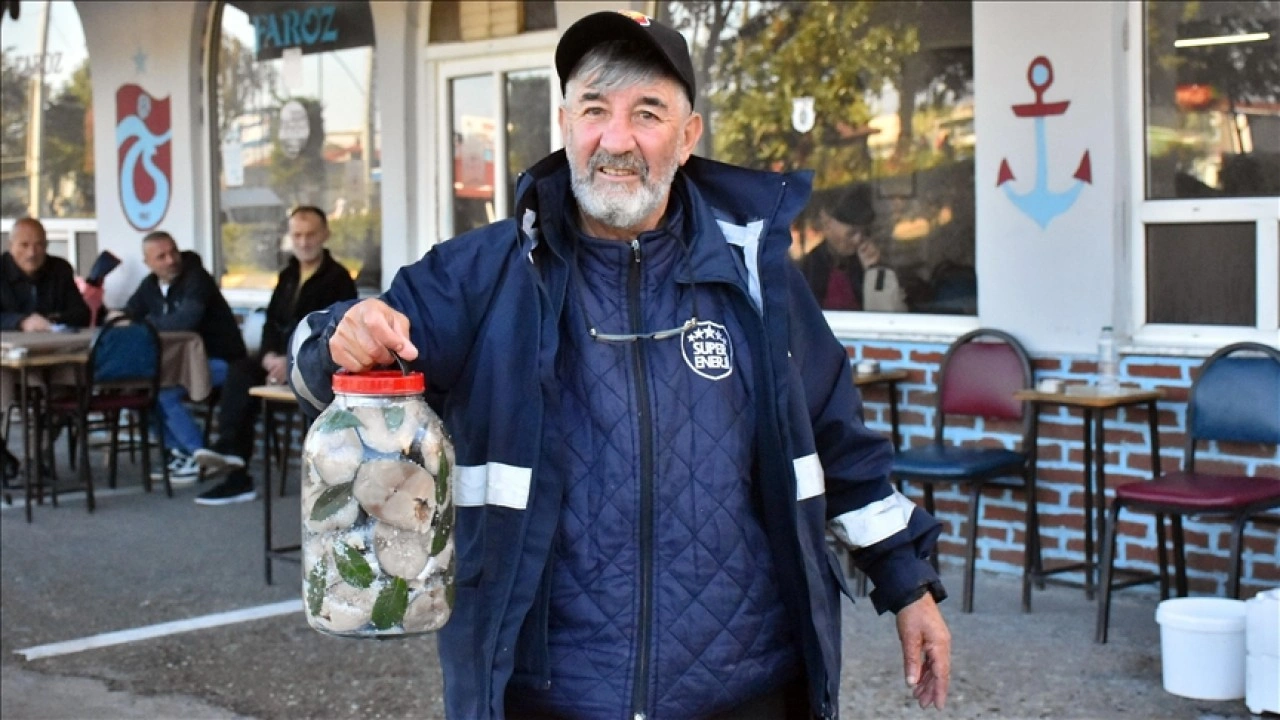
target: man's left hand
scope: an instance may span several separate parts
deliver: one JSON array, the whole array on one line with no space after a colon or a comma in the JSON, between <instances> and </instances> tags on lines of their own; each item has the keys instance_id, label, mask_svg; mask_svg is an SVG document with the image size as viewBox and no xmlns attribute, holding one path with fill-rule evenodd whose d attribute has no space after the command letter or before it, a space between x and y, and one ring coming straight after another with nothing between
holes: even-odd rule
<instances>
[{"instance_id":1,"label":"man's left hand","mask_svg":"<svg viewBox=\"0 0 1280 720\"><path fill-rule=\"evenodd\" d=\"M272 385L281 384L286 380L287 360L283 355L277 353L269 352L263 355L262 366L267 374L267 382Z\"/></svg>"},{"instance_id":2,"label":"man's left hand","mask_svg":"<svg viewBox=\"0 0 1280 720\"><path fill-rule=\"evenodd\" d=\"M940 710L944 707L950 679L951 647L950 633L931 594L926 593L923 597L899 611L897 615L897 627L903 651L905 678L921 708L932 706Z\"/></svg>"}]
</instances>

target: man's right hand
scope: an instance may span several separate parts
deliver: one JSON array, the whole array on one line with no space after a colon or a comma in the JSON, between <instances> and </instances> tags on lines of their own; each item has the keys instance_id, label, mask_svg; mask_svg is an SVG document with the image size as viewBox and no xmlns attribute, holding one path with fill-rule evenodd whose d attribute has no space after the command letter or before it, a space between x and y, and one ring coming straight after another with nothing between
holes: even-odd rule
<instances>
[{"instance_id":1,"label":"man's right hand","mask_svg":"<svg viewBox=\"0 0 1280 720\"><path fill-rule=\"evenodd\" d=\"M20 321L20 330L24 332L50 332L52 329L52 324L46 317L38 313L32 313Z\"/></svg>"},{"instance_id":2,"label":"man's right hand","mask_svg":"<svg viewBox=\"0 0 1280 720\"><path fill-rule=\"evenodd\" d=\"M381 365L388 365L394 362L392 351L408 362L417 358L419 352L409 339L409 320L405 315L395 310L379 299L371 298L359 302L348 309L329 341L329 349L333 361L350 372L363 372Z\"/></svg>"}]
</instances>

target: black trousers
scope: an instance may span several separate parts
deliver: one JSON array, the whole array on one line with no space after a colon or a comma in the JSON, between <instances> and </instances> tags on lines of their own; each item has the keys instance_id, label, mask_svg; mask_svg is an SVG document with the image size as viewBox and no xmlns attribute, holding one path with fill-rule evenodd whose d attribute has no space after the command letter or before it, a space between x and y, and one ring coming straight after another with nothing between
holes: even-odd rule
<instances>
[{"instance_id":1,"label":"black trousers","mask_svg":"<svg viewBox=\"0 0 1280 720\"><path fill-rule=\"evenodd\" d=\"M248 394L252 387L265 384L266 372L261 365L261 356L254 354L229 364L227 378L222 387L218 413L219 425L218 439L213 445L213 449L219 453L237 455L248 463L251 458L255 444L254 426L260 409L260 402Z\"/></svg>"}]
</instances>

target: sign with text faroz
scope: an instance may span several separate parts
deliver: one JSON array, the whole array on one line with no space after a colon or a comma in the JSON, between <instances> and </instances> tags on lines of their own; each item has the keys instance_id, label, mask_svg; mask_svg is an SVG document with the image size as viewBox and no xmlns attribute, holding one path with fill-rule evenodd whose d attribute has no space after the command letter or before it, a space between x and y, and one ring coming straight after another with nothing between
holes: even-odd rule
<instances>
[{"instance_id":1,"label":"sign with text faroz","mask_svg":"<svg viewBox=\"0 0 1280 720\"><path fill-rule=\"evenodd\" d=\"M231 3L247 14L254 28L256 43L256 58L260 61L280 58L286 48L298 48L305 54L372 45L375 41L369 2L286 2L280 1L252 2L242 1Z\"/></svg>"}]
</instances>

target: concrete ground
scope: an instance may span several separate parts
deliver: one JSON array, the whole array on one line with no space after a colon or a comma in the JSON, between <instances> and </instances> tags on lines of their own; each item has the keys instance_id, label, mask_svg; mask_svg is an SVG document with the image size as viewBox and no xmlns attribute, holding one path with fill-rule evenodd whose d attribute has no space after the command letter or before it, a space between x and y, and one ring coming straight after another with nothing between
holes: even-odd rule
<instances>
[{"instance_id":1,"label":"concrete ground","mask_svg":"<svg viewBox=\"0 0 1280 720\"><path fill-rule=\"evenodd\" d=\"M375 642L327 637L308 628L300 611L298 566L277 561L275 585L263 582L263 501L222 507L200 507L191 502L201 486L176 489L174 498L140 492L137 467L123 462L121 490L99 492L97 511L89 515L82 499L66 495L58 507L37 506L34 523L26 524L20 504L0 510L0 716L6 720L148 718L442 718L441 682L434 635ZM974 614L960 614L958 598L942 604L954 638L954 666L951 696L944 712L920 711L904 684L892 616L876 616L867 600L846 606L842 717L856 719L924 718L1239 719L1250 717L1243 701L1211 702L1182 699L1162 691L1158 629L1153 618L1158 597L1135 589L1118 593L1109 645L1093 644L1094 605L1078 590L1053 586L1035 594L1032 614L1020 612L1018 578L984 573L978 579ZM83 650L55 644L164 623L193 625L192 619L264 606L278 615ZM288 496L273 506L279 538L298 537L297 482L292 480ZM959 596L958 566L948 563L943 571L953 595Z\"/></svg>"}]
</instances>

